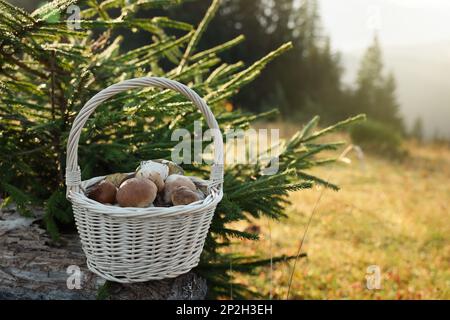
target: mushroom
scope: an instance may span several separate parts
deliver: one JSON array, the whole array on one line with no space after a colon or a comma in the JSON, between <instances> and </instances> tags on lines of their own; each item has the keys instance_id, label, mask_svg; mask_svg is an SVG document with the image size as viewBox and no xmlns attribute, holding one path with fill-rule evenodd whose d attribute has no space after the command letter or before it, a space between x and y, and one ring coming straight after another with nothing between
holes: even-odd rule
<instances>
[{"instance_id":1,"label":"mushroom","mask_svg":"<svg viewBox=\"0 0 450 320\"><path fill-rule=\"evenodd\" d=\"M164 189L165 185L164 181L161 176L158 172L150 172L148 179L149 179L153 182L154 182L157 187L158 191L158 192L162 192Z\"/></svg>"},{"instance_id":2,"label":"mushroom","mask_svg":"<svg viewBox=\"0 0 450 320\"><path fill-rule=\"evenodd\" d=\"M114 204L116 199L117 188L116 187L112 182L105 180L103 180L94 186L89 192L88 197L100 203L105 204Z\"/></svg>"},{"instance_id":3,"label":"mushroom","mask_svg":"<svg viewBox=\"0 0 450 320\"><path fill-rule=\"evenodd\" d=\"M137 171L136 176L138 178L143 178L148 179L155 183L156 187L157 185L158 192L162 192L164 188L164 181L159 172L146 170L147 169L139 169L141 170Z\"/></svg>"},{"instance_id":4,"label":"mushroom","mask_svg":"<svg viewBox=\"0 0 450 320\"><path fill-rule=\"evenodd\" d=\"M168 168L168 175L177 174L184 175L184 170L178 165L174 162L168 160L162 159L156 159L158 160L153 160L153 161L167 166Z\"/></svg>"},{"instance_id":5,"label":"mushroom","mask_svg":"<svg viewBox=\"0 0 450 320\"><path fill-rule=\"evenodd\" d=\"M126 180L134 177L134 174L122 173L114 173L116 174L111 174L107 176L106 176L105 180L110 182L114 184L117 188Z\"/></svg>"},{"instance_id":6,"label":"mushroom","mask_svg":"<svg viewBox=\"0 0 450 320\"><path fill-rule=\"evenodd\" d=\"M200 196L199 195L196 191L192 191L192 190L185 186L179 186L172 192L171 196L171 200L173 204L173 205L177 206L178 205L186 205L200 200Z\"/></svg>"},{"instance_id":7,"label":"mushroom","mask_svg":"<svg viewBox=\"0 0 450 320\"><path fill-rule=\"evenodd\" d=\"M163 180L164 180L168 177L169 173L169 167L165 164L160 163L150 160L148 161L142 161L136 171L137 172L141 171L145 173L145 174L149 172L158 172Z\"/></svg>"},{"instance_id":8,"label":"mushroom","mask_svg":"<svg viewBox=\"0 0 450 320\"><path fill-rule=\"evenodd\" d=\"M121 207L138 207L142 208L147 207L152 204L156 197L157 193L157 187L154 182L148 179L140 178L132 178L123 182L117 192L116 198L118 203Z\"/></svg>"},{"instance_id":9,"label":"mushroom","mask_svg":"<svg viewBox=\"0 0 450 320\"><path fill-rule=\"evenodd\" d=\"M195 192L197 190L195 184L188 177L177 174L173 174L173 175L168 176L166 180L165 179L164 197L164 201L165 203L169 203L173 200L171 200L172 194L177 187L182 187L182 186L186 187L190 190Z\"/></svg>"}]
</instances>

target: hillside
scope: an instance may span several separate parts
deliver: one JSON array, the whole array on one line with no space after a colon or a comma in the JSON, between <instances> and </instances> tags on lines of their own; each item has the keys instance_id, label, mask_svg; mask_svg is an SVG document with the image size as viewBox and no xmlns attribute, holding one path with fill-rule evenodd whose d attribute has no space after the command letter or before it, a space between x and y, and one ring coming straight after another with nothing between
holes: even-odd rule
<instances>
[{"instance_id":1,"label":"hillside","mask_svg":"<svg viewBox=\"0 0 450 320\"><path fill-rule=\"evenodd\" d=\"M342 188L339 193L319 188L293 193L290 198L292 204L287 209L290 218L279 223L265 220L259 226L252 225L252 231L260 229L261 243L244 241L236 244L233 251L251 253L257 252L266 258L281 254L291 255L295 254L311 213L322 193L302 251L309 255L297 262L290 298L300 299L450 299L448 285L450 278L448 263L450 256L450 229L448 222L450 211L450 148L437 146L418 146L410 143L408 148L412 155L403 163L391 162L365 154L365 161L359 161L355 154L351 155L352 164L341 164L334 167L323 167L313 172L339 184ZM240 279L252 288L267 295L271 292L275 299L285 299L293 263L274 266L272 286L270 268L263 269L254 277ZM367 267L377 265L381 272L381 290L367 290L366 285ZM249 227L243 224L242 229Z\"/></svg>"}]
</instances>

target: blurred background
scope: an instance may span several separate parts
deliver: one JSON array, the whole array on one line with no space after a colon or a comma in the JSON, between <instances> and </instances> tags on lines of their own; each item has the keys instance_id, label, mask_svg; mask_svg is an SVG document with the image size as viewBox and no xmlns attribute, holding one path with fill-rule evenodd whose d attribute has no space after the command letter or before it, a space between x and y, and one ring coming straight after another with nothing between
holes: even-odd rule
<instances>
[{"instance_id":1,"label":"blurred background","mask_svg":"<svg viewBox=\"0 0 450 320\"><path fill-rule=\"evenodd\" d=\"M208 48L243 34L247 41L223 54L226 62L241 60L249 64L287 41L292 41L295 48L268 66L265 72L231 101L233 107L255 112L278 108L281 115L271 123L257 123L256 127L281 128L286 139L314 115L320 115L324 125L361 113L367 113L368 121L333 137L352 142L354 146L338 165L316 168L313 173L329 179L343 188L337 193L319 188L292 193L287 211L289 219L277 224L270 221L244 223L239 227L261 234L260 242L242 241L230 249L265 255L295 254L311 214L315 213L303 249L309 256L299 261L294 274L291 291L291 298L372 298L403 299L450 298L450 241L450 182L450 87L450 1L443 0L224 0L217 16L211 23L199 47ZM265 269L256 277L243 277L241 281L253 289L277 298L284 298L292 265L277 265L274 270ZM171 17L196 24L200 21L211 1L189 1L169 11ZM121 29L126 36L125 51L148 42L147 35ZM367 288L367 268L374 265L381 271L381 287L373 290ZM9 0L31 11L42 3L37 1ZM139 12L142 18L162 14L157 10Z\"/></svg>"},{"instance_id":2,"label":"blurred background","mask_svg":"<svg viewBox=\"0 0 450 320\"><path fill-rule=\"evenodd\" d=\"M430 139L450 138L450 91L448 87L448 76L450 72L450 3L445 0L345 0L224 0L220 12L211 24L201 44L205 49L241 34L245 35L247 41L226 54L230 61L242 60L248 64L286 41L293 41L295 48L268 67L267 71L233 101L236 106L253 111L258 111L278 107L285 118L300 120L309 119L311 115L319 114L327 122L340 120L356 113L367 113L371 119L394 127L402 132ZM172 17L197 24L209 5L209 0L189 1L169 12ZM146 34L135 34L126 30L128 42L123 48L136 47L148 40ZM11 0L8 1L31 11L46 1ZM142 17L158 15L158 10L140 12Z\"/></svg>"}]
</instances>

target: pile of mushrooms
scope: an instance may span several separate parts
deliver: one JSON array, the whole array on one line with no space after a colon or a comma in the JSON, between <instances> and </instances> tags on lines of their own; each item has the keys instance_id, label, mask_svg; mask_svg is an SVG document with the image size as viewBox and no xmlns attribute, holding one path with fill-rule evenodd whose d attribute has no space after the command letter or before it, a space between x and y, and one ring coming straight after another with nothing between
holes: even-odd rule
<instances>
[{"instance_id":1,"label":"pile of mushrooms","mask_svg":"<svg viewBox=\"0 0 450 320\"><path fill-rule=\"evenodd\" d=\"M114 205L122 207L134 207L143 208L152 206L163 207L185 205L204 199L205 195L194 183L189 177L185 176L183 170L174 163L166 160L149 160L141 163L134 174L123 174L119 173L110 175L90 188L87 192L88 197L100 203Z\"/></svg>"}]
</instances>

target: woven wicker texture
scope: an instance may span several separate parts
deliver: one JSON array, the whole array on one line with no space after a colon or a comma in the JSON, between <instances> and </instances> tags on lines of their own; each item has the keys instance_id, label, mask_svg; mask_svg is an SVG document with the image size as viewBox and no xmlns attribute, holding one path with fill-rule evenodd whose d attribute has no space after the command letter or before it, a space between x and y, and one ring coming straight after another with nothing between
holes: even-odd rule
<instances>
[{"instance_id":1,"label":"woven wicker texture","mask_svg":"<svg viewBox=\"0 0 450 320\"><path fill-rule=\"evenodd\" d=\"M67 195L72 204L77 228L80 235L82 246L87 258L87 263L90 270L108 280L124 283L139 282L175 277L186 272L197 266L214 212L223 195L222 187L223 177L223 143L222 136L216 120L210 109L202 98L194 91L185 85L169 79L152 77L146 77L127 80L104 89L90 99L75 118L68 140L66 177ZM212 166L209 181L204 181L197 178L191 178L199 187L204 187L208 190L205 199L185 206L137 208L124 208L101 204L88 198L84 191L105 177L96 177L86 181L81 181L80 169L78 165L78 145L82 129L89 117L101 103L120 92L147 86L175 90L190 99L202 111L214 139L214 162Z\"/></svg>"}]
</instances>

